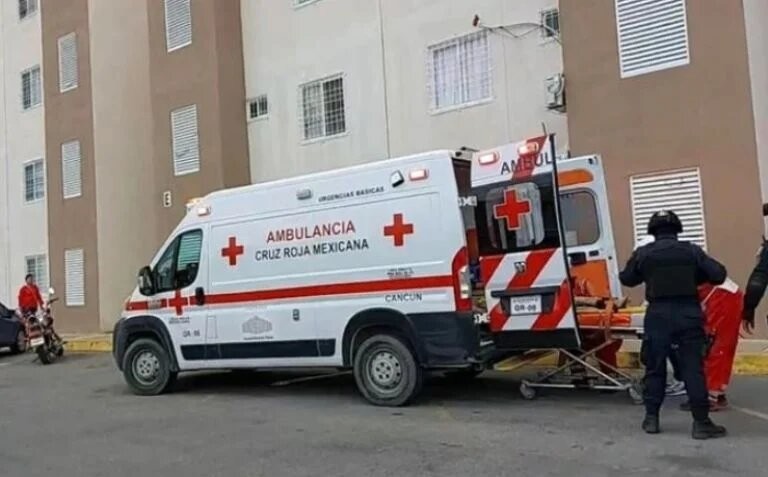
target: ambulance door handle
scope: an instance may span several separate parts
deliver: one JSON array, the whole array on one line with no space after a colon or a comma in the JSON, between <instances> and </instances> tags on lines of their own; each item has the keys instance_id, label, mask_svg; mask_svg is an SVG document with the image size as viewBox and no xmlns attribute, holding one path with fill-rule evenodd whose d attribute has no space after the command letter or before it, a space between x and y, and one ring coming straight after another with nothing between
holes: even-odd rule
<instances>
[{"instance_id":1,"label":"ambulance door handle","mask_svg":"<svg viewBox=\"0 0 768 477\"><path fill-rule=\"evenodd\" d=\"M206 299L205 292L203 288L204 287L197 287L195 290L195 304L198 306L204 306L205 304Z\"/></svg>"}]
</instances>

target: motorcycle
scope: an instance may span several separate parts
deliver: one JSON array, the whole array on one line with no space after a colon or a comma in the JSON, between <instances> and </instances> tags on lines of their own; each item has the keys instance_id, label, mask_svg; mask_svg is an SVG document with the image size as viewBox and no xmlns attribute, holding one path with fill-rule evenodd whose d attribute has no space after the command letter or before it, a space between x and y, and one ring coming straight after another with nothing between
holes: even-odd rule
<instances>
[{"instance_id":1,"label":"motorcycle","mask_svg":"<svg viewBox=\"0 0 768 477\"><path fill-rule=\"evenodd\" d=\"M51 311L51 305L59 299L54 297L54 289L49 289L49 298L40 313L25 316L27 334L29 347L36 352L41 363L45 365L53 363L64 354L64 342L56 332L53 325L54 321Z\"/></svg>"}]
</instances>

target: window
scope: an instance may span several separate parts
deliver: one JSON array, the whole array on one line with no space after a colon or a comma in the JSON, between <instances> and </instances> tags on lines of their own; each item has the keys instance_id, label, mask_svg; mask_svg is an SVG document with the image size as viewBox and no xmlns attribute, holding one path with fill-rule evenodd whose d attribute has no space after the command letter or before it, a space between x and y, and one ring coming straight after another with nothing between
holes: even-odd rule
<instances>
[{"instance_id":1,"label":"window","mask_svg":"<svg viewBox=\"0 0 768 477\"><path fill-rule=\"evenodd\" d=\"M545 38L553 38L559 36L560 31L559 12L558 8L552 9L541 11L542 36Z\"/></svg>"},{"instance_id":2,"label":"window","mask_svg":"<svg viewBox=\"0 0 768 477\"><path fill-rule=\"evenodd\" d=\"M431 103L431 110L438 111L460 106L474 104L491 98L491 74L489 42L486 30L452 40L430 47L428 58L428 67Z\"/></svg>"},{"instance_id":3,"label":"window","mask_svg":"<svg viewBox=\"0 0 768 477\"><path fill-rule=\"evenodd\" d=\"M690 60L686 8L686 0L615 0L620 71L621 77L625 78L689 64Z\"/></svg>"},{"instance_id":4,"label":"window","mask_svg":"<svg viewBox=\"0 0 768 477\"><path fill-rule=\"evenodd\" d=\"M702 189L699 169L672 171L658 174L634 176L630 178L631 200L636 244L646 235L648 222L652 214L660 210L669 210L675 212L680 218L683 224L684 231L680 238L695 243L706 250L706 235Z\"/></svg>"},{"instance_id":5,"label":"window","mask_svg":"<svg viewBox=\"0 0 768 477\"><path fill-rule=\"evenodd\" d=\"M65 251L64 256L65 264L65 296L66 306L85 306L85 288L84 253L83 249L71 249Z\"/></svg>"},{"instance_id":6,"label":"window","mask_svg":"<svg viewBox=\"0 0 768 477\"><path fill-rule=\"evenodd\" d=\"M66 199L78 197L82 195L81 161L81 153L80 142L76 140L65 143L61 145L62 177L62 182L63 198Z\"/></svg>"},{"instance_id":7,"label":"window","mask_svg":"<svg viewBox=\"0 0 768 477\"><path fill-rule=\"evenodd\" d=\"M184 288L193 284L197 277L203 236L201 230L194 230L183 234L173 240L158 261L154 270L155 290L159 293Z\"/></svg>"},{"instance_id":8,"label":"window","mask_svg":"<svg viewBox=\"0 0 768 477\"><path fill-rule=\"evenodd\" d=\"M77 88L78 84L78 59L76 38L76 34L73 32L58 39L58 52L59 82L60 92L65 92Z\"/></svg>"},{"instance_id":9,"label":"window","mask_svg":"<svg viewBox=\"0 0 768 477\"><path fill-rule=\"evenodd\" d=\"M200 168L199 139L198 128L197 105L190 105L171 111L172 147L174 174L177 176L198 172Z\"/></svg>"},{"instance_id":10,"label":"window","mask_svg":"<svg viewBox=\"0 0 768 477\"><path fill-rule=\"evenodd\" d=\"M554 195L551 176L534 177L533 182L502 186L494 185L477 188L474 193L478 200L475 215L475 221L477 225L478 242L481 255L495 255L558 247L560 242L558 226L556 220ZM514 220L518 220L518 227L511 227L506 218L499 218L498 208L508 205L512 201L527 202L527 211L523 210ZM508 194L514 193L513 197Z\"/></svg>"},{"instance_id":11,"label":"window","mask_svg":"<svg viewBox=\"0 0 768 477\"><path fill-rule=\"evenodd\" d=\"M248 116L249 120L263 118L267 117L268 113L268 102L267 95L261 95L248 101Z\"/></svg>"},{"instance_id":12,"label":"window","mask_svg":"<svg viewBox=\"0 0 768 477\"><path fill-rule=\"evenodd\" d=\"M33 15L37 12L38 8L38 0L18 0L19 18L23 20Z\"/></svg>"},{"instance_id":13,"label":"window","mask_svg":"<svg viewBox=\"0 0 768 477\"><path fill-rule=\"evenodd\" d=\"M567 247L590 245L596 242L600 236L600 232L598 212L596 202L594 196L589 191L575 191L571 192L561 193L560 198L561 213L564 230L565 240Z\"/></svg>"},{"instance_id":14,"label":"window","mask_svg":"<svg viewBox=\"0 0 768 477\"><path fill-rule=\"evenodd\" d=\"M34 276L39 289L45 291L48 287L48 266L46 254L41 254L39 255L34 255L25 257L26 268L25 269L25 274L31 274Z\"/></svg>"},{"instance_id":15,"label":"window","mask_svg":"<svg viewBox=\"0 0 768 477\"><path fill-rule=\"evenodd\" d=\"M44 162L41 158L24 165L24 180L25 202L34 202L43 199L45 196L45 183Z\"/></svg>"},{"instance_id":16,"label":"window","mask_svg":"<svg viewBox=\"0 0 768 477\"><path fill-rule=\"evenodd\" d=\"M22 72L21 76L22 88L22 104L25 111L41 104L42 100L41 89L41 74L39 65Z\"/></svg>"},{"instance_id":17,"label":"window","mask_svg":"<svg viewBox=\"0 0 768 477\"><path fill-rule=\"evenodd\" d=\"M318 138L335 136L346 132L344 93L342 76L326 79L301 85L301 111L303 135L304 140L310 140Z\"/></svg>"},{"instance_id":18,"label":"window","mask_svg":"<svg viewBox=\"0 0 768 477\"><path fill-rule=\"evenodd\" d=\"M170 52L192 44L192 25L190 0L165 0L165 25L166 31L167 51Z\"/></svg>"}]
</instances>

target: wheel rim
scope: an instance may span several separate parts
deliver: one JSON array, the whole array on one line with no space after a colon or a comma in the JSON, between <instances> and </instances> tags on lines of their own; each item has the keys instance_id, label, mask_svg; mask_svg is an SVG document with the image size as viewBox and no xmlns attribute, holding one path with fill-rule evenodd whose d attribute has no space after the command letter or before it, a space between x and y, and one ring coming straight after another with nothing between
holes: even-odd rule
<instances>
[{"instance_id":1,"label":"wheel rim","mask_svg":"<svg viewBox=\"0 0 768 477\"><path fill-rule=\"evenodd\" d=\"M146 385L154 384L157 380L160 373L160 360L154 352L150 351L144 351L136 355L133 361L132 368L133 374L140 383Z\"/></svg>"},{"instance_id":2,"label":"wheel rim","mask_svg":"<svg viewBox=\"0 0 768 477\"><path fill-rule=\"evenodd\" d=\"M366 372L369 382L376 391L381 394L395 394L403 382L403 368L400 360L398 356L387 349L383 349L371 354L366 367Z\"/></svg>"}]
</instances>

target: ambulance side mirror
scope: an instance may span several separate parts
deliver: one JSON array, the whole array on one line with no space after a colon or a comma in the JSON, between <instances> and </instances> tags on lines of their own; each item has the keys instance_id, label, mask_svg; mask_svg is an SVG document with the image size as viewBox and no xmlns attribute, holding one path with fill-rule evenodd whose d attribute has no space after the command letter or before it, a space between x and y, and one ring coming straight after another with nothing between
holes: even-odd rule
<instances>
[{"instance_id":1,"label":"ambulance side mirror","mask_svg":"<svg viewBox=\"0 0 768 477\"><path fill-rule=\"evenodd\" d=\"M142 295L146 296L150 296L154 295L154 291L153 274L151 268L146 266L139 271L138 278L138 285L139 291Z\"/></svg>"}]
</instances>

